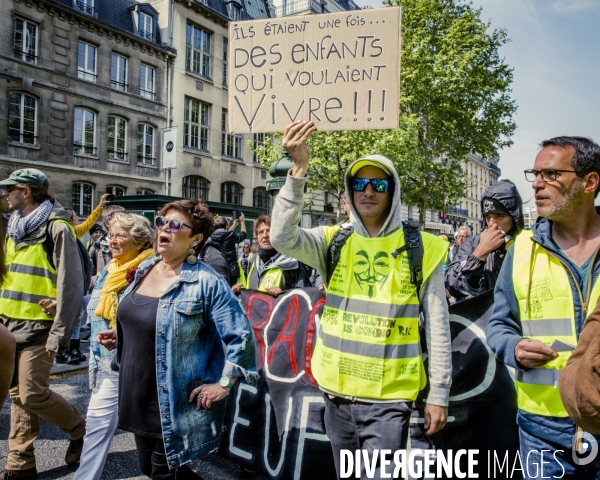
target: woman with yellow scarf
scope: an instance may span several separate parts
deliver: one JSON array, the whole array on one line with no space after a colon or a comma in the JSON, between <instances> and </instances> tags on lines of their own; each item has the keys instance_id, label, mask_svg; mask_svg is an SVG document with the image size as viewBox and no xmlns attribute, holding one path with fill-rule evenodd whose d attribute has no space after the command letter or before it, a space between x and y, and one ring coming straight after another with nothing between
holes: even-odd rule
<instances>
[{"instance_id":1,"label":"woman with yellow scarf","mask_svg":"<svg viewBox=\"0 0 600 480\"><path fill-rule=\"evenodd\" d=\"M86 431L80 465L73 479L95 480L100 478L117 425L118 387L119 371L114 371L113 358L118 350L109 351L98 343L97 334L116 327L116 314L121 294L132 281L138 266L142 261L155 256L153 245L153 230L148 219L138 214L116 213L110 223L109 240L112 256L112 260L99 275L94 287L87 309L91 325L89 375L89 382L92 393L87 414Z\"/></svg>"}]
</instances>

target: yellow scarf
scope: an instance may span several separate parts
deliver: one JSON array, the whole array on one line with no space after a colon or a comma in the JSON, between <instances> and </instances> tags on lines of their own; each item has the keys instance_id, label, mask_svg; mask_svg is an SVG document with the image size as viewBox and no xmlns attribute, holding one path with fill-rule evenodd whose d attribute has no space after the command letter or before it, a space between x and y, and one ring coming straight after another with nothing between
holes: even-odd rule
<instances>
[{"instance_id":1,"label":"yellow scarf","mask_svg":"<svg viewBox=\"0 0 600 480\"><path fill-rule=\"evenodd\" d=\"M151 248L141 252L133 259L123 264L119 264L116 259L110 262L107 267L107 275L104 281L101 291L98 305L95 311L96 316L109 320L110 329L116 328L116 319L118 303L118 294L122 289L128 285L126 277L128 270L135 269L139 266L142 261L155 256L154 250Z\"/></svg>"}]
</instances>

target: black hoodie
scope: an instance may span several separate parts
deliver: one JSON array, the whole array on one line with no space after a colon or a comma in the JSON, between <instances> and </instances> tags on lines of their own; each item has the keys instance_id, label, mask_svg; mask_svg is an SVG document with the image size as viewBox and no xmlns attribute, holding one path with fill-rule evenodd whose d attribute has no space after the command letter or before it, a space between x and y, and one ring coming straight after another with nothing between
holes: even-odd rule
<instances>
[{"instance_id":1,"label":"black hoodie","mask_svg":"<svg viewBox=\"0 0 600 480\"><path fill-rule=\"evenodd\" d=\"M487 188L484 193L481 202L483 212L483 203L486 198L492 198L504 206L513 219L513 228L506 235L507 242L496 250L490 253L485 262L472 254L480 241L480 234L466 239L459 249L445 273L445 281L446 287L450 294L458 300L462 300L482 293L495 287L499 272L505 257L506 251L512 240L524 227L524 222L522 208L522 200L514 183L509 180L502 180Z\"/></svg>"}]
</instances>

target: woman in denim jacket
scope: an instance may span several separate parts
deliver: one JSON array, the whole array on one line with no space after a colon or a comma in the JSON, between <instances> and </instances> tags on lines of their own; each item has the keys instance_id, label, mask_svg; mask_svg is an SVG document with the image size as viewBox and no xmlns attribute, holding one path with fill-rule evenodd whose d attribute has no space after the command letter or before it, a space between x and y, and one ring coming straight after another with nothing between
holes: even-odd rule
<instances>
[{"instance_id":1,"label":"woman in denim jacket","mask_svg":"<svg viewBox=\"0 0 600 480\"><path fill-rule=\"evenodd\" d=\"M133 279L132 272L145 260L154 257L153 242L153 230L149 221L141 215L118 213L111 219L109 241L113 260L101 271L95 284L87 309L88 317L91 324L90 345L91 352L89 364L89 384L92 391L86 419L86 431L79 468L74 476L75 480L98 480L101 476L114 433L117 427L118 385L118 373L110 369L115 352L102 347L96 340L98 334L116 326L116 317L117 305L124 295L125 289Z\"/></svg>"},{"instance_id":2,"label":"woman in denim jacket","mask_svg":"<svg viewBox=\"0 0 600 480\"><path fill-rule=\"evenodd\" d=\"M200 478L185 463L217 450L223 429L226 396L238 377L243 377L253 384L256 380L254 339L251 327L226 281L204 262L197 262L197 256L214 228L212 215L205 204L196 200L184 200L167 204L156 219L155 247L160 256L141 264L132 283L127 289L118 309L117 335L106 332L103 344L108 347L117 345L120 362L119 427L134 433L140 467L143 473L153 478Z\"/></svg>"}]
</instances>

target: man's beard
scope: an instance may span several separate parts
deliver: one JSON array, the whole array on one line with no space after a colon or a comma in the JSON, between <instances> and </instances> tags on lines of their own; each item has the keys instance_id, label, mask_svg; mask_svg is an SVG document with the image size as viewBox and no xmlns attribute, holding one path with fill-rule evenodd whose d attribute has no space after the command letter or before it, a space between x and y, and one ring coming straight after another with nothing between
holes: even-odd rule
<instances>
[{"instance_id":1,"label":"man's beard","mask_svg":"<svg viewBox=\"0 0 600 480\"><path fill-rule=\"evenodd\" d=\"M538 207L538 214L552 220L560 220L573 217L577 212L582 203L584 198L583 194L584 186L584 182L576 181L565 195L561 198L553 202L546 212L540 212Z\"/></svg>"}]
</instances>

